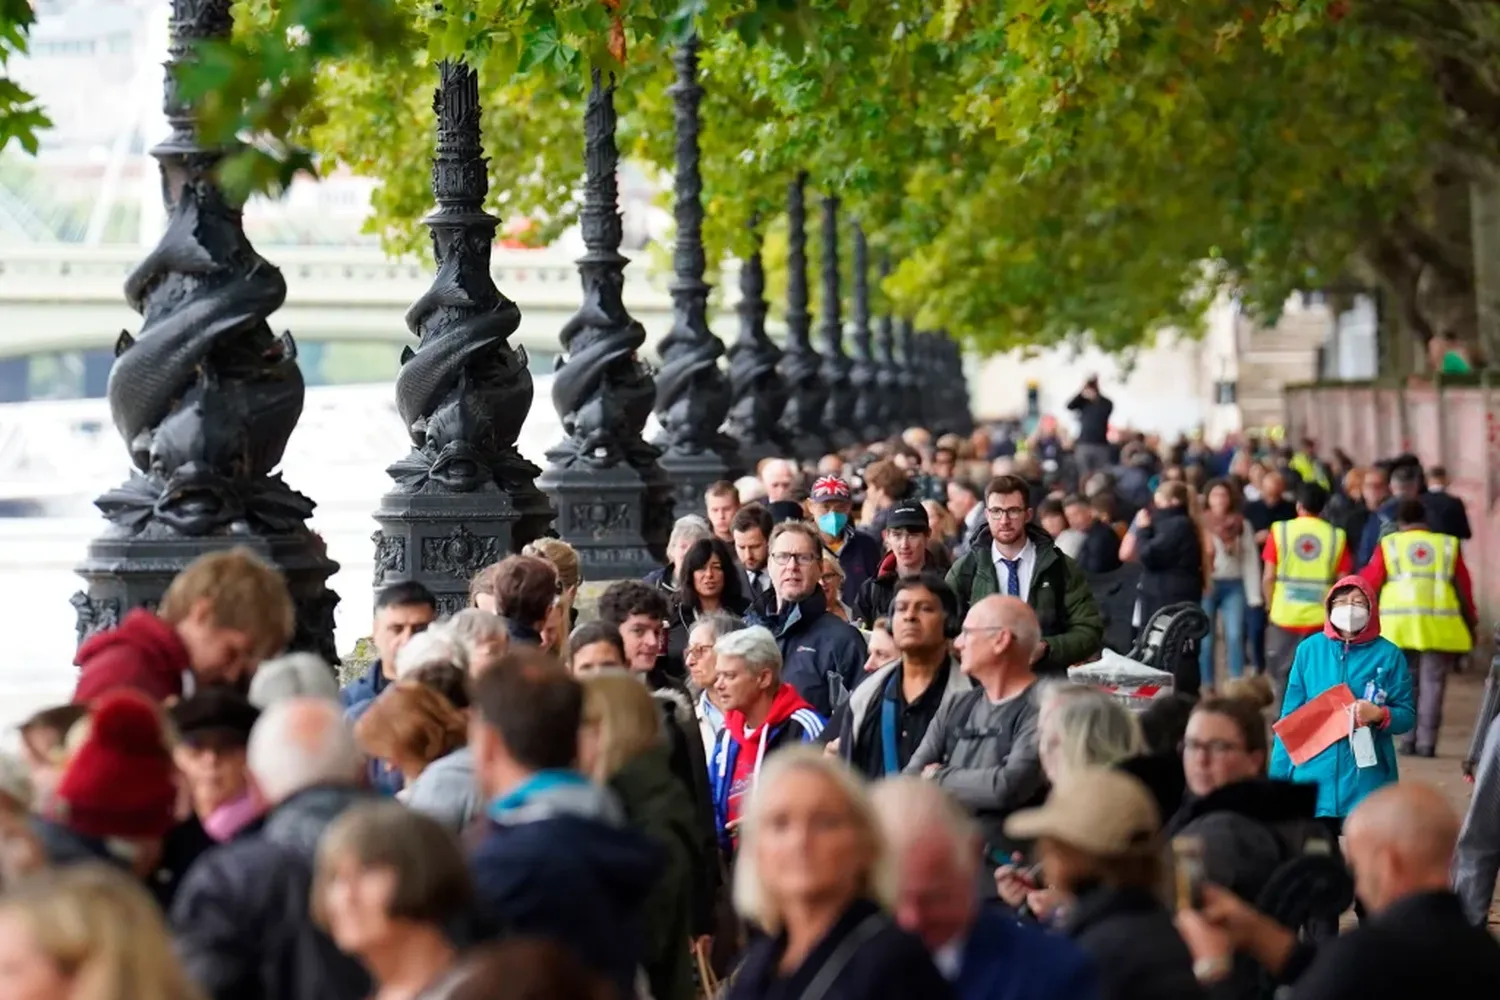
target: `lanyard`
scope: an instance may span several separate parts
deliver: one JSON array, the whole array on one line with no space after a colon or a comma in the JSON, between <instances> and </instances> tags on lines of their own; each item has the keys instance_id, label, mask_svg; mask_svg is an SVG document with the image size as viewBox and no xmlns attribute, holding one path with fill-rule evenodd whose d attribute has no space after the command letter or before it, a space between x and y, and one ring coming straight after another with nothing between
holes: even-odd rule
<instances>
[{"instance_id":1,"label":"lanyard","mask_svg":"<svg viewBox=\"0 0 1500 1000\"><path fill-rule=\"evenodd\" d=\"M881 713L884 774L888 776L900 773L901 768L898 762L896 684L900 679L899 666L892 674L885 687L881 701Z\"/></svg>"}]
</instances>

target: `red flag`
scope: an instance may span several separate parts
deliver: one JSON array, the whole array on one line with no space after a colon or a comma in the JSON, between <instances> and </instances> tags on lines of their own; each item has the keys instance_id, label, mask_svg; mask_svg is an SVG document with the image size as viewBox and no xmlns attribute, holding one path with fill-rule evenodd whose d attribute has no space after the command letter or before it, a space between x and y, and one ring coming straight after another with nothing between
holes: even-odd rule
<instances>
[{"instance_id":1,"label":"red flag","mask_svg":"<svg viewBox=\"0 0 1500 1000\"><path fill-rule=\"evenodd\" d=\"M1300 766L1349 734L1349 708L1357 699L1347 684L1339 684L1326 690L1274 724L1272 729L1281 740L1294 764Z\"/></svg>"}]
</instances>

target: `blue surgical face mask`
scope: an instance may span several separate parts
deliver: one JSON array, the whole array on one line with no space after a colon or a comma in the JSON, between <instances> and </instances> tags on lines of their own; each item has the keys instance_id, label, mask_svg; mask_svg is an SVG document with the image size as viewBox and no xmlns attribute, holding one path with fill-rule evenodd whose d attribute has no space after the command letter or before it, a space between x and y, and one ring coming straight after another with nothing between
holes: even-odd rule
<instances>
[{"instance_id":1,"label":"blue surgical face mask","mask_svg":"<svg viewBox=\"0 0 1500 1000\"><path fill-rule=\"evenodd\" d=\"M829 536L837 536L842 533L847 523L848 515L840 512L828 512L820 515L817 519L818 526L823 533Z\"/></svg>"}]
</instances>

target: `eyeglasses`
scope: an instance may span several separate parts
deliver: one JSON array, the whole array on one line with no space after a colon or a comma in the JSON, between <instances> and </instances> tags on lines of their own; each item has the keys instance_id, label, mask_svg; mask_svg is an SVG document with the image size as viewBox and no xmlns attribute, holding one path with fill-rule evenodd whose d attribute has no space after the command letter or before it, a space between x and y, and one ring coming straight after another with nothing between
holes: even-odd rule
<instances>
[{"instance_id":1,"label":"eyeglasses","mask_svg":"<svg viewBox=\"0 0 1500 1000\"><path fill-rule=\"evenodd\" d=\"M804 566L811 565L819 561L819 555L812 553L801 553L780 552L771 554L770 558L772 562L780 566L784 566L794 562Z\"/></svg>"},{"instance_id":2,"label":"eyeglasses","mask_svg":"<svg viewBox=\"0 0 1500 1000\"><path fill-rule=\"evenodd\" d=\"M843 579L840 575L833 573L827 573L820 576L820 582L825 585L841 584Z\"/></svg>"},{"instance_id":3,"label":"eyeglasses","mask_svg":"<svg viewBox=\"0 0 1500 1000\"><path fill-rule=\"evenodd\" d=\"M1025 516L1027 508L1023 507L992 507L986 507L986 514L990 517L999 520L1011 520L1020 519Z\"/></svg>"},{"instance_id":4,"label":"eyeglasses","mask_svg":"<svg viewBox=\"0 0 1500 1000\"><path fill-rule=\"evenodd\" d=\"M696 660L706 655L713 650L714 646L711 644L700 644L696 645L689 645L685 651L685 658L688 660Z\"/></svg>"},{"instance_id":5,"label":"eyeglasses","mask_svg":"<svg viewBox=\"0 0 1500 1000\"><path fill-rule=\"evenodd\" d=\"M1224 740L1190 740L1183 740L1182 747L1184 755L1203 753L1211 757L1217 757L1245 751L1245 747L1239 744Z\"/></svg>"}]
</instances>

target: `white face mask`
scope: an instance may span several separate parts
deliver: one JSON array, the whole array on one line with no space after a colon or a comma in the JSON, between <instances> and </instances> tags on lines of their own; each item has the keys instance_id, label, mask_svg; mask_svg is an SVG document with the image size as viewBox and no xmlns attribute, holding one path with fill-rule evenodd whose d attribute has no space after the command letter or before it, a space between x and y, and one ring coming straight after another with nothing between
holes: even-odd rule
<instances>
[{"instance_id":1,"label":"white face mask","mask_svg":"<svg viewBox=\"0 0 1500 1000\"><path fill-rule=\"evenodd\" d=\"M1342 632L1356 634L1363 630L1370 620L1370 612L1368 608L1352 605L1342 605L1333 608L1330 612L1330 622Z\"/></svg>"}]
</instances>

